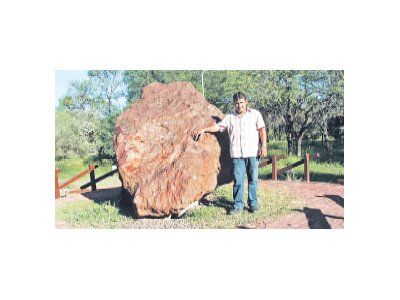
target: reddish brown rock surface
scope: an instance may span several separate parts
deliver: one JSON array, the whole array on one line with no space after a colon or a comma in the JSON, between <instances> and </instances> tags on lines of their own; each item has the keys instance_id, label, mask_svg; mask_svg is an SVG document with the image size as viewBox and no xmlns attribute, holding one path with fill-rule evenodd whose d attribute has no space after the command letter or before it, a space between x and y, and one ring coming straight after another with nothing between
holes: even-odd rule
<instances>
[{"instance_id":1,"label":"reddish brown rock surface","mask_svg":"<svg viewBox=\"0 0 400 300\"><path fill-rule=\"evenodd\" d=\"M120 177L123 185L125 198L132 202L134 210L139 217L151 216L156 217L161 217L179 213L187 208L191 204L214 190L216 186L230 182L232 178L231 171L232 165L229 153L229 139L227 133L206 134L201 137L199 141L194 141L191 132L210 126L224 117L221 111L206 101L204 97L195 89L191 83L183 82L176 82L171 84L152 83L144 88L141 98L118 118L115 131L114 144Z\"/></svg>"}]
</instances>

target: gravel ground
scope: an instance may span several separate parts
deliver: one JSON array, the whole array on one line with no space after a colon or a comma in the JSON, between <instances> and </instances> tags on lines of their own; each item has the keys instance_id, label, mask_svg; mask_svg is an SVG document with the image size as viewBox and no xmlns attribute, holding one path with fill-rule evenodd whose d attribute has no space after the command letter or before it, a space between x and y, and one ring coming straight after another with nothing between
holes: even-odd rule
<instances>
[{"instance_id":1,"label":"gravel ground","mask_svg":"<svg viewBox=\"0 0 400 300\"><path fill-rule=\"evenodd\" d=\"M135 220L125 224L119 224L117 229L197 229L194 224L184 219L138 219L140 220ZM61 229L81 229L88 228L87 226L71 225L66 223L62 221L56 221L56 228Z\"/></svg>"}]
</instances>

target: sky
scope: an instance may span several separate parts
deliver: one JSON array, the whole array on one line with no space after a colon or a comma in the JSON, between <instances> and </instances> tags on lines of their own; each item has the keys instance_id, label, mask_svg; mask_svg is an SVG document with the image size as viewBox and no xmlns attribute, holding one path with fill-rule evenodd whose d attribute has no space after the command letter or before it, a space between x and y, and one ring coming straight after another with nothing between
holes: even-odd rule
<instances>
[{"instance_id":1,"label":"sky","mask_svg":"<svg viewBox=\"0 0 400 300\"><path fill-rule=\"evenodd\" d=\"M81 80L86 79L88 78L87 74L88 70L56 70L55 73L55 92L56 102L65 95L70 85L70 82L77 80Z\"/></svg>"}]
</instances>

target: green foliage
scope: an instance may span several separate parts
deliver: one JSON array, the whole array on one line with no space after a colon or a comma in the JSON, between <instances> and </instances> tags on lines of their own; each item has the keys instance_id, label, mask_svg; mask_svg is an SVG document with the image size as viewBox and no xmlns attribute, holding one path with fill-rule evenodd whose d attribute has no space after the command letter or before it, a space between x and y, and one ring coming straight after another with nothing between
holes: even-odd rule
<instances>
[{"instance_id":1,"label":"green foliage","mask_svg":"<svg viewBox=\"0 0 400 300\"><path fill-rule=\"evenodd\" d=\"M66 94L59 102L58 110L64 110L73 111L77 110L81 111L88 110L97 110L101 107L101 102L99 98L96 98L94 94L96 89L94 83L90 80L84 80L80 81L73 81L70 86Z\"/></svg>"},{"instance_id":2,"label":"green foliage","mask_svg":"<svg viewBox=\"0 0 400 300\"><path fill-rule=\"evenodd\" d=\"M88 72L89 80L73 82L69 91L59 102L57 112L69 112L57 115L56 134L56 156L87 155L96 151L99 159L114 157L113 142L114 127L116 118L122 111L117 104L119 97L126 97L126 108L140 98L143 87L153 82L169 83L175 81L188 81L213 104L226 113L232 109L232 95L239 90L243 92L251 99L250 106L260 110L266 122L269 139L286 139L288 153L295 153L299 155L304 152L301 148L305 140L322 138L322 145L329 151L328 137L331 136L338 140L343 140L344 132L343 122L344 106L344 72L327 70L305 71L288 70L284 71L247 71L227 70L223 71L211 70L137 70L129 71L107 70L92 70ZM89 117L90 113L96 112L96 117ZM83 140L82 145L76 145Z\"/></svg>"},{"instance_id":3,"label":"green foliage","mask_svg":"<svg viewBox=\"0 0 400 300\"><path fill-rule=\"evenodd\" d=\"M229 111L232 107L232 95L239 90L247 94L251 97L251 92L253 91L255 83L255 71L239 71L231 70L223 71L209 70L203 71L195 70L149 70L139 71L125 71L124 76L124 80L128 88L128 107L136 100L140 98L142 90L144 86L153 82L169 83L176 81L184 81L191 82L198 91L203 93L202 81L201 80L204 71L204 94L209 101L225 112Z\"/></svg>"},{"instance_id":4,"label":"green foliage","mask_svg":"<svg viewBox=\"0 0 400 300\"><path fill-rule=\"evenodd\" d=\"M251 79L251 73L248 71L237 71L233 70L223 71L215 71L211 70L209 71L205 71L205 96L206 98L214 101L224 99L229 99L232 103L232 95L238 91L241 91L248 95L250 95L251 88L253 83Z\"/></svg>"},{"instance_id":5,"label":"green foliage","mask_svg":"<svg viewBox=\"0 0 400 300\"><path fill-rule=\"evenodd\" d=\"M59 158L77 156L84 157L93 153L96 151L96 147L98 139L100 124L95 112L73 111L56 111L55 142L55 150L56 158Z\"/></svg>"},{"instance_id":6,"label":"green foliage","mask_svg":"<svg viewBox=\"0 0 400 300\"><path fill-rule=\"evenodd\" d=\"M268 126L272 126L275 132L281 133L281 126L283 126L288 146L288 154L296 153L299 157L302 151L301 149L302 141L306 133L311 133L317 128L325 138L326 134L327 120L331 117L343 114L344 101L343 94L343 71L296 71L291 70L287 71L258 71L254 72L254 94L256 98L256 105L266 118Z\"/></svg>"},{"instance_id":7,"label":"green foliage","mask_svg":"<svg viewBox=\"0 0 400 300\"><path fill-rule=\"evenodd\" d=\"M116 102L125 95L125 88L123 78L123 71L105 70L98 71L94 70L88 72L89 80L78 81L72 82L70 88L64 98L60 99L56 112L56 158L77 156L84 157L90 155L97 154L98 160L114 158L113 139L114 129L116 118L121 112Z\"/></svg>"},{"instance_id":8,"label":"green foliage","mask_svg":"<svg viewBox=\"0 0 400 300\"><path fill-rule=\"evenodd\" d=\"M100 106L103 116L111 116L116 109L116 101L120 98L126 96L126 87L123 78L124 71L114 70L92 70L88 72L89 77L95 88L93 96L100 101L101 105Z\"/></svg>"},{"instance_id":9,"label":"green foliage","mask_svg":"<svg viewBox=\"0 0 400 300\"><path fill-rule=\"evenodd\" d=\"M198 91L202 92L201 79L201 71L195 70L136 70L132 71L124 71L124 81L127 87L127 95L128 99L127 106L128 107L138 99L140 99L143 87L149 84L154 82L167 83L178 81L184 81L191 82Z\"/></svg>"},{"instance_id":10,"label":"green foliage","mask_svg":"<svg viewBox=\"0 0 400 300\"><path fill-rule=\"evenodd\" d=\"M115 159L115 155L114 151L113 140L114 131L116 119L118 115L118 112L114 112L112 115L104 117L102 120L102 123L99 132L97 147L98 153L99 158Z\"/></svg>"},{"instance_id":11,"label":"green foliage","mask_svg":"<svg viewBox=\"0 0 400 300\"><path fill-rule=\"evenodd\" d=\"M336 139L334 140L343 141L344 139L344 116L337 116L329 119L327 123L327 130L328 134L334 138Z\"/></svg>"}]
</instances>

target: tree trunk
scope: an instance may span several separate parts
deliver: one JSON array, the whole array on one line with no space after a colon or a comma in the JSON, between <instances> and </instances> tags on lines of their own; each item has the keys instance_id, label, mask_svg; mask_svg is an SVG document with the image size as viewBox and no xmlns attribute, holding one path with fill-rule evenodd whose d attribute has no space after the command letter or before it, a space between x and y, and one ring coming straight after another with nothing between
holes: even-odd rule
<instances>
[{"instance_id":1,"label":"tree trunk","mask_svg":"<svg viewBox=\"0 0 400 300\"><path fill-rule=\"evenodd\" d=\"M287 154L290 155L293 153L293 136L294 138L293 129L293 124L290 120L290 122L287 122L285 126L285 130L287 143ZM289 117L288 119L290 119Z\"/></svg>"},{"instance_id":2,"label":"tree trunk","mask_svg":"<svg viewBox=\"0 0 400 300\"><path fill-rule=\"evenodd\" d=\"M290 135L286 135L287 145L287 155L291 155L293 152L293 142Z\"/></svg>"},{"instance_id":3,"label":"tree trunk","mask_svg":"<svg viewBox=\"0 0 400 300\"><path fill-rule=\"evenodd\" d=\"M297 157L301 157L302 153L302 143L303 135L302 135L297 139L296 143L297 141L296 145L297 147L296 146L297 150L296 148L297 152Z\"/></svg>"},{"instance_id":4,"label":"tree trunk","mask_svg":"<svg viewBox=\"0 0 400 300\"><path fill-rule=\"evenodd\" d=\"M321 134L322 145L325 146L327 146L327 137L328 135L327 122L323 122L323 123L319 125Z\"/></svg>"},{"instance_id":5,"label":"tree trunk","mask_svg":"<svg viewBox=\"0 0 400 300\"><path fill-rule=\"evenodd\" d=\"M326 126L324 129L324 137L325 145L329 144L328 143L328 130Z\"/></svg>"}]
</instances>

